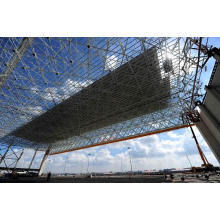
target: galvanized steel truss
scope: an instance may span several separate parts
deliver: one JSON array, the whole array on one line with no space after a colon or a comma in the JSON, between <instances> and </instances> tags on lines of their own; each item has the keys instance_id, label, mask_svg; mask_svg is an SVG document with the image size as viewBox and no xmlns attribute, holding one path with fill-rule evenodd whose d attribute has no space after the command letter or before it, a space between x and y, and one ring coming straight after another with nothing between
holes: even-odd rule
<instances>
[{"instance_id":1,"label":"galvanized steel truss","mask_svg":"<svg viewBox=\"0 0 220 220\"><path fill-rule=\"evenodd\" d=\"M14 147L12 143L7 146L1 146L0 151L0 167L5 167L5 168L8 172L10 169L14 169L17 168L17 165L23 154L24 149L20 147Z\"/></svg>"},{"instance_id":2,"label":"galvanized steel truss","mask_svg":"<svg viewBox=\"0 0 220 220\"><path fill-rule=\"evenodd\" d=\"M187 109L191 108L192 88L195 87L193 94L193 102L202 99L200 76L201 72L201 68L199 68L195 79L196 65L202 66L208 55L203 55L198 58L198 48L187 38L152 38L149 37L145 38L28 38L0 38L0 83L0 143L7 144L13 141L13 145L19 147L32 148L45 151L49 148L51 154L71 150L75 150L82 147L98 145L148 133L183 125L181 115ZM40 143L35 141L31 141L26 138L15 136L13 132L66 100L108 74L115 71L122 65L127 63L130 67L131 72L135 70L130 64L134 58L154 47L157 53L159 64L160 73L162 78L169 77L169 82L170 94L167 106L160 106L161 100L157 98L163 92L159 86L156 90L157 96L151 97L150 101L156 103L158 107L156 111L117 123L76 135L69 138L51 143ZM149 88L154 82L154 78L148 82ZM172 69L166 67L171 61ZM203 39L203 44L207 44L208 39ZM60 134L67 132L63 129ZM49 128L54 124L48 124Z\"/></svg>"}]
</instances>

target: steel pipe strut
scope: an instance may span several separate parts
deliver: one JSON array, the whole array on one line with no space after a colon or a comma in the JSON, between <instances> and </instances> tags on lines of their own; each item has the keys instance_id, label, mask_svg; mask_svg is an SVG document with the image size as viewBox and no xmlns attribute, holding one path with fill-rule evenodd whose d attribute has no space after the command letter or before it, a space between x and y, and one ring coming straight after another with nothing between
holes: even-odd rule
<instances>
[{"instance_id":1,"label":"steel pipe strut","mask_svg":"<svg viewBox=\"0 0 220 220\"><path fill-rule=\"evenodd\" d=\"M24 55L26 51L30 46L32 43L34 39L35 38L31 38L25 37L22 41L18 48L16 49L14 54L11 59L8 63L6 68L0 76L0 88L7 80L12 72L13 72L16 67L17 64L21 59Z\"/></svg>"}]
</instances>

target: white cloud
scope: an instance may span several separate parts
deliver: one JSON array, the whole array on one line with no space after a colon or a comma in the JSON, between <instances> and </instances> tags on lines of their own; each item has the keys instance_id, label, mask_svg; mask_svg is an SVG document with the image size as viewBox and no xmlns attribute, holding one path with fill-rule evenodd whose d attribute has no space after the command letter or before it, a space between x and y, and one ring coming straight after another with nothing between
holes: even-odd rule
<instances>
[{"instance_id":1,"label":"white cloud","mask_svg":"<svg viewBox=\"0 0 220 220\"><path fill-rule=\"evenodd\" d=\"M106 59L105 66L105 70L111 70L111 71L115 69L117 66L118 62L118 58L114 55L108 56L107 54Z\"/></svg>"},{"instance_id":2,"label":"white cloud","mask_svg":"<svg viewBox=\"0 0 220 220\"><path fill-rule=\"evenodd\" d=\"M49 156L44 172L51 170L53 172L65 172L74 172L78 173L82 172L86 173L88 166L88 154L92 154L89 157L89 171L103 172L116 171L126 171L130 170L130 164L129 160L128 147L131 147L131 154L133 170L146 170L170 168L181 168L190 166L185 153L186 152L193 166L200 166L202 162L195 144L189 129L184 129L182 132L174 131L158 135L155 135L107 145L61 154ZM193 128L196 134L199 142L208 160L215 165L219 164L196 128ZM27 167L33 154L33 150L25 150L25 157L20 162ZM36 161L34 166L39 166L42 156L42 152Z\"/></svg>"},{"instance_id":3,"label":"white cloud","mask_svg":"<svg viewBox=\"0 0 220 220\"><path fill-rule=\"evenodd\" d=\"M84 88L85 88L94 82L91 80L87 80L82 82L76 81L69 79L68 78L64 84L65 85L60 88L61 92L63 92L64 96L65 99L70 97L72 95L78 92Z\"/></svg>"},{"instance_id":4,"label":"white cloud","mask_svg":"<svg viewBox=\"0 0 220 220\"><path fill-rule=\"evenodd\" d=\"M78 92L89 85L93 83L93 81L91 80L86 80L82 82L78 81L75 81L71 79L67 79L64 84L64 85L59 88L51 87L45 88L43 94L40 94L42 98L51 102L54 101L57 103L59 103L64 100L68 98L72 95ZM34 87L31 89L34 94L39 94L39 91Z\"/></svg>"},{"instance_id":5,"label":"white cloud","mask_svg":"<svg viewBox=\"0 0 220 220\"><path fill-rule=\"evenodd\" d=\"M60 101L61 99L62 101L62 96L58 94L58 89L53 87L48 87L50 88L47 88L44 90L45 94L43 97L47 100L49 101L53 101L54 100L56 102Z\"/></svg>"},{"instance_id":6,"label":"white cloud","mask_svg":"<svg viewBox=\"0 0 220 220\"><path fill-rule=\"evenodd\" d=\"M41 106L27 106L23 108L22 107L23 112L34 115L34 116L37 115L42 114L44 112Z\"/></svg>"},{"instance_id":7,"label":"white cloud","mask_svg":"<svg viewBox=\"0 0 220 220\"><path fill-rule=\"evenodd\" d=\"M22 156L17 165L17 167L20 167L25 168L29 167L29 165L34 154L35 150L31 149L25 149ZM40 151L38 151L32 164L31 168L39 168L40 164L44 154L44 152Z\"/></svg>"},{"instance_id":8,"label":"white cloud","mask_svg":"<svg viewBox=\"0 0 220 220\"><path fill-rule=\"evenodd\" d=\"M172 138L179 138L179 134L178 136L175 132L171 131L168 131L170 132L167 132L167 135Z\"/></svg>"}]
</instances>

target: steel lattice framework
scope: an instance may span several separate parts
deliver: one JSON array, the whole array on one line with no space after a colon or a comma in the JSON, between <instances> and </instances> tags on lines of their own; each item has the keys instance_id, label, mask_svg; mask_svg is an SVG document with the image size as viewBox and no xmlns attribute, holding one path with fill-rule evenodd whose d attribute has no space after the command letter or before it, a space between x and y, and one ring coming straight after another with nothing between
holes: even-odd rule
<instances>
[{"instance_id":1,"label":"steel lattice framework","mask_svg":"<svg viewBox=\"0 0 220 220\"><path fill-rule=\"evenodd\" d=\"M130 138L183 125L181 116L185 109L189 109L194 101L201 98L200 71L196 71L196 67L202 66L207 56L200 56L198 50L192 48L193 43L187 38L129 38L0 38L0 144L45 150L49 148L51 154L93 146ZM207 44L208 39L203 39L203 43Z\"/></svg>"}]
</instances>

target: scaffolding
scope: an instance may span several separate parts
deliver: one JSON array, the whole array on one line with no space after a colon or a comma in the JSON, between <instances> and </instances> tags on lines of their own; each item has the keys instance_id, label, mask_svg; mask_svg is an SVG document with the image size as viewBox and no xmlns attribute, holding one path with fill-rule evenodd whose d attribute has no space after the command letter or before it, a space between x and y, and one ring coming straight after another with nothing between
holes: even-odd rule
<instances>
[{"instance_id":1,"label":"scaffolding","mask_svg":"<svg viewBox=\"0 0 220 220\"><path fill-rule=\"evenodd\" d=\"M48 38L0 38L0 45L0 123L0 143L6 145L13 142L13 146L42 150L53 154L105 144L171 129L187 126L182 120L182 114L188 109L192 109L195 102L203 98L200 79L201 71L209 55L207 54L200 55L201 45L194 42L200 42L207 45L208 38L146 38Z\"/></svg>"}]
</instances>

